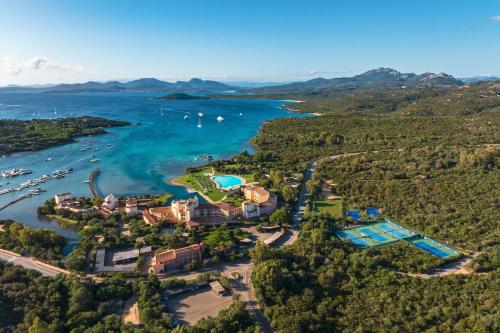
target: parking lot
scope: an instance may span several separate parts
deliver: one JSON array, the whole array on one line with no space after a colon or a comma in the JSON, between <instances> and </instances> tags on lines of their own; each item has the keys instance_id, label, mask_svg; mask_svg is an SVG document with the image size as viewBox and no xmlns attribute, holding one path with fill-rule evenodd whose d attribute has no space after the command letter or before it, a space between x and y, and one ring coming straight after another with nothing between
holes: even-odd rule
<instances>
[{"instance_id":1,"label":"parking lot","mask_svg":"<svg viewBox=\"0 0 500 333\"><path fill-rule=\"evenodd\" d=\"M200 319L207 316L215 317L219 311L230 306L232 302L232 296L217 296L208 286L199 290L185 293L181 295L170 298L165 301L166 306L169 312L174 314L177 321L187 324L194 324Z\"/></svg>"}]
</instances>

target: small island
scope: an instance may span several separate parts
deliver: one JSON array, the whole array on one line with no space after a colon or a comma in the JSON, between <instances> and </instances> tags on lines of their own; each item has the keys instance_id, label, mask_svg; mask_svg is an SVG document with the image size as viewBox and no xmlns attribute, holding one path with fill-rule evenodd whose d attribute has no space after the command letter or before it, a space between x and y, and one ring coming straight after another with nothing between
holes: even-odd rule
<instances>
[{"instance_id":1,"label":"small island","mask_svg":"<svg viewBox=\"0 0 500 333\"><path fill-rule=\"evenodd\" d=\"M197 96L191 95L184 93L173 93L164 96L158 97L156 97L156 99L175 100L190 100L205 99L209 99L209 97L205 96Z\"/></svg>"},{"instance_id":2,"label":"small island","mask_svg":"<svg viewBox=\"0 0 500 333\"><path fill-rule=\"evenodd\" d=\"M118 127L130 125L130 122L110 120L98 117L83 116L81 117L75 117L51 119L20 120L8 119L0 120L0 155L26 151L36 151L58 145L72 142L79 137L103 134L107 133L104 127Z\"/></svg>"}]
</instances>

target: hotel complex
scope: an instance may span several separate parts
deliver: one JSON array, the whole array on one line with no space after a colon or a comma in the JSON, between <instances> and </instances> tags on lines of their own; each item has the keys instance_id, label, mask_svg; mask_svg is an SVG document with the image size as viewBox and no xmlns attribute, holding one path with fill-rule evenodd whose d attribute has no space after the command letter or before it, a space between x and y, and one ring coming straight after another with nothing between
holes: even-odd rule
<instances>
[{"instance_id":1,"label":"hotel complex","mask_svg":"<svg viewBox=\"0 0 500 333\"><path fill-rule=\"evenodd\" d=\"M240 208L227 203L200 203L197 197L185 200L173 200L171 206L151 208L144 210L143 215L144 221L149 224L156 224L163 221L167 221L173 224L184 224L189 228L194 228L200 225L217 225L231 222L243 218L255 218L269 215L276 209L277 203L277 198L275 194L261 187L247 185L241 186L245 199Z\"/></svg>"}]
</instances>

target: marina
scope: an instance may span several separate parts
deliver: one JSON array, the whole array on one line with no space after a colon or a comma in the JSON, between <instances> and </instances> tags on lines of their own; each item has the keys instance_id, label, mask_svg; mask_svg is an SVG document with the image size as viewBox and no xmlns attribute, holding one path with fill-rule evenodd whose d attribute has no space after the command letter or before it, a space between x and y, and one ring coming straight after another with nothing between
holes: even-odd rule
<instances>
[{"instance_id":1,"label":"marina","mask_svg":"<svg viewBox=\"0 0 500 333\"><path fill-rule=\"evenodd\" d=\"M71 167L67 169L59 170L54 171L51 175L44 175L38 178L33 179L25 181L16 187L7 188L0 191L0 195L23 190L29 187L34 187L53 179L59 179L74 171ZM43 191L39 188L37 188L41 190L29 190L32 195L41 194L39 193Z\"/></svg>"},{"instance_id":2,"label":"marina","mask_svg":"<svg viewBox=\"0 0 500 333\"><path fill-rule=\"evenodd\" d=\"M15 169L7 170L6 170L0 173L0 176L4 178L12 178L14 177L32 173L32 170L26 169L19 169L13 168Z\"/></svg>"}]
</instances>

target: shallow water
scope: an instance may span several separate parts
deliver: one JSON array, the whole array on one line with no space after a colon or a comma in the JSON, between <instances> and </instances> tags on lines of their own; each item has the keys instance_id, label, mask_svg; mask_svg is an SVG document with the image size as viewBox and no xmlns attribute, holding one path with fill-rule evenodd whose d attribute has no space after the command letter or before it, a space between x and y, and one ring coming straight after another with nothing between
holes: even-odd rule
<instances>
[{"instance_id":1,"label":"shallow water","mask_svg":"<svg viewBox=\"0 0 500 333\"><path fill-rule=\"evenodd\" d=\"M33 173L6 180L0 178L0 189L17 185L27 180L49 174L57 169L72 167L75 171L62 179L53 179L40 186L48 192L19 202L0 212L0 219L10 218L34 227L46 227L56 231L74 242L78 239L76 231L59 228L58 224L37 217L36 209L56 193L69 191L76 196L91 196L88 184L83 183L94 169L100 168L101 174L98 178L98 187L104 195L112 193L118 196L168 192L182 198L189 196L184 188L168 184L170 179L183 173L186 167L205 163L199 155L207 154L217 158L227 157L244 150L252 151L248 140L256 134L264 121L280 117L302 116L280 108L282 101L248 100L156 100L151 98L159 94L147 93L91 93L69 94L19 93L2 92L0 96L0 118L32 119L37 117L48 118L89 115L134 122L137 126L109 129L106 135L82 138L77 142L36 152L18 153L0 159L0 170L15 168L33 169ZM27 191L29 188L22 191L0 195L0 206ZM202 127L198 128L199 112L203 113L201 120ZM88 146L92 148L84 152L79 149ZM97 163L90 163L92 158L100 159ZM225 118L220 122L216 120L218 116ZM186 114L190 119L184 120Z\"/></svg>"}]
</instances>

